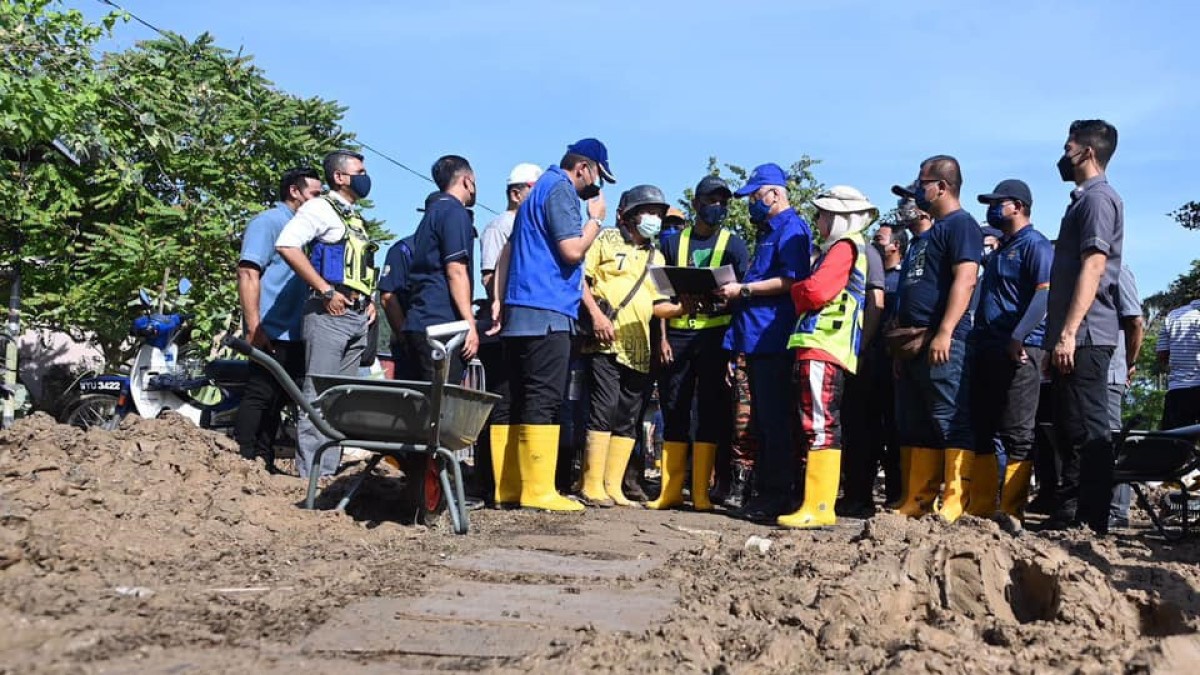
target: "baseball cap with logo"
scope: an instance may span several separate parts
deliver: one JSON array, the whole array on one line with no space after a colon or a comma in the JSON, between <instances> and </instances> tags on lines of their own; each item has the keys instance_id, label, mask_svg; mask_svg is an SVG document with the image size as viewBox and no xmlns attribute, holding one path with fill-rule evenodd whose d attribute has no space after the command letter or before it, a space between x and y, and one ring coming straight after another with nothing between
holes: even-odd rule
<instances>
[{"instance_id":1,"label":"baseball cap with logo","mask_svg":"<svg viewBox=\"0 0 1200 675\"><path fill-rule=\"evenodd\" d=\"M595 162L600 168L601 179L609 183L616 183L617 179L611 170L608 161L608 153L605 145L600 141L594 138L584 138L568 146L567 152L585 157Z\"/></svg>"}]
</instances>

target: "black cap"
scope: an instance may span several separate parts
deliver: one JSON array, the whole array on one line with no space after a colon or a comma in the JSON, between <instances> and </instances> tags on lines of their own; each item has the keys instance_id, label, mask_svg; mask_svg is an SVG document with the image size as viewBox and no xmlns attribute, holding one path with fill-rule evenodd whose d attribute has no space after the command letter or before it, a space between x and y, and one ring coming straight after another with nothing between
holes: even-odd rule
<instances>
[{"instance_id":1,"label":"black cap","mask_svg":"<svg viewBox=\"0 0 1200 675\"><path fill-rule=\"evenodd\" d=\"M718 191L723 191L727 197L732 197L732 192L725 180L717 176L709 175L701 179L697 185L694 192L695 197L700 197Z\"/></svg>"},{"instance_id":2,"label":"black cap","mask_svg":"<svg viewBox=\"0 0 1200 675\"><path fill-rule=\"evenodd\" d=\"M991 236L997 239L1003 239L1004 235L1002 231L997 228L985 225L980 228L983 236Z\"/></svg>"},{"instance_id":3,"label":"black cap","mask_svg":"<svg viewBox=\"0 0 1200 675\"><path fill-rule=\"evenodd\" d=\"M913 183L905 186L897 185L893 185L891 189L893 194L902 198L910 199L914 198L919 188L918 183L914 181Z\"/></svg>"},{"instance_id":4,"label":"black cap","mask_svg":"<svg viewBox=\"0 0 1200 675\"><path fill-rule=\"evenodd\" d=\"M988 204L997 200L1010 199L1019 201L1028 207L1032 207L1032 197L1030 189L1023 181L1016 179L1007 179L1000 182L991 193L978 195L979 203Z\"/></svg>"}]
</instances>

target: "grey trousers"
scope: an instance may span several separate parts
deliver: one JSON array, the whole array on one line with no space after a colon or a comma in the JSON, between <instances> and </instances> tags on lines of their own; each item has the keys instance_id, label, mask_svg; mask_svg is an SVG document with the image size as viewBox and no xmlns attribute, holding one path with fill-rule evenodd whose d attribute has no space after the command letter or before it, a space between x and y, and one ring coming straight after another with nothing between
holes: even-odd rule
<instances>
[{"instance_id":1,"label":"grey trousers","mask_svg":"<svg viewBox=\"0 0 1200 675\"><path fill-rule=\"evenodd\" d=\"M304 309L303 333L306 344L306 376L303 383L303 393L310 401L316 399L316 392L310 374L357 376L360 359L366 347L368 323L365 312L348 311L340 316L329 315L326 311L322 300L315 298L307 302ZM301 478L308 478L317 449L329 439L318 431L305 414L301 414L298 421L298 440L296 466ZM319 471L322 476L334 475L340 465L341 451L332 447L323 454Z\"/></svg>"},{"instance_id":2,"label":"grey trousers","mask_svg":"<svg viewBox=\"0 0 1200 675\"><path fill-rule=\"evenodd\" d=\"M1112 490L1113 494L1110 506L1110 517L1128 520L1132 494L1132 490L1129 484L1115 485ZM1111 421L1111 429L1118 430L1123 427L1122 415L1123 401L1127 385L1108 383L1109 405L1109 414Z\"/></svg>"}]
</instances>

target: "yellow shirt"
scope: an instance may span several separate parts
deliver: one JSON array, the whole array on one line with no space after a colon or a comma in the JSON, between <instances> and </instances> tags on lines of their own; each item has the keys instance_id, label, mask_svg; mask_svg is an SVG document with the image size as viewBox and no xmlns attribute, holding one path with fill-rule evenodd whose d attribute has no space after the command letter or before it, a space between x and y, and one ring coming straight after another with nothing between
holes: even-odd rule
<instances>
[{"instance_id":1,"label":"yellow shirt","mask_svg":"<svg viewBox=\"0 0 1200 675\"><path fill-rule=\"evenodd\" d=\"M614 309L625 299L646 268L648 258L651 265L665 265L661 252L648 248L639 248L625 238L619 229L607 228L600 233L586 254L584 271L596 297L604 298ZM619 311L614 321L615 340L610 344L602 344L588 351L595 353L616 354L618 363L641 372L649 372L651 363L650 323L653 318L653 307L656 302L669 299L659 293L647 274L632 301Z\"/></svg>"}]
</instances>

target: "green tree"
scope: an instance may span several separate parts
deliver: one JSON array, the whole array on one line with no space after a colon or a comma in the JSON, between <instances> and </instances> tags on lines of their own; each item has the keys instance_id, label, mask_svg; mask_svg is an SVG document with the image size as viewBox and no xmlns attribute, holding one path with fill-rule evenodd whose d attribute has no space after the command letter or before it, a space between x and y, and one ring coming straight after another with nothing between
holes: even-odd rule
<instances>
[{"instance_id":1,"label":"green tree","mask_svg":"<svg viewBox=\"0 0 1200 675\"><path fill-rule=\"evenodd\" d=\"M806 221L812 224L816 213L810 202L824 187L816 178L812 168L821 161L804 155L787 169L789 202ZM731 199L729 215L724 226L743 238L752 251L757 241L757 227L750 222L747 210L747 199ZM721 162L715 157L709 157L707 173L724 179L734 191L745 185L751 171L740 166ZM691 221L695 214L692 204L695 192L689 187L679 205ZM814 229L814 236L818 236Z\"/></svg>"},{"instance_id":2,"label":"green tree","mask_svg":"<svg viewBox=\"0 0 1200 675\"><path fill-rule=\"evenodd\" d=\"M44 163L14 179L11 164L6 166L0 198L16 218L4 224L31 234L24 254L47 261L28 273L24 307L32 323L94 338L111 364L128 357L126 305L140 287L157 288L165 279L191 278L194 290L189 302L200 334L210 334L229 324L237 305L234 277L241 232L251 216L274 202L280 173L295 166L317 166L325 152L354 143L339 124L345 109L330 100L292 96L275 88L248 56L219 48L208 33L191 42L173 33L94 61L90 55L95 42L118 17L110 16L102 26L88 26L78 12L57 12L47 0L26 0L0 9L5 42L19 38L30 45L4 54L9 59L21 58L26 72L45 79L38 86L23 82L23 102L13 103L6 93L0 117L5 147L23 147L64 134L87 159L76 171ZM45 99L54 103L53 124L38 126L36 105ZM23 187L29 208L12 195ZM371 223L376 237L383 238L379 223Z\"/></svg>"}]
</instances>

